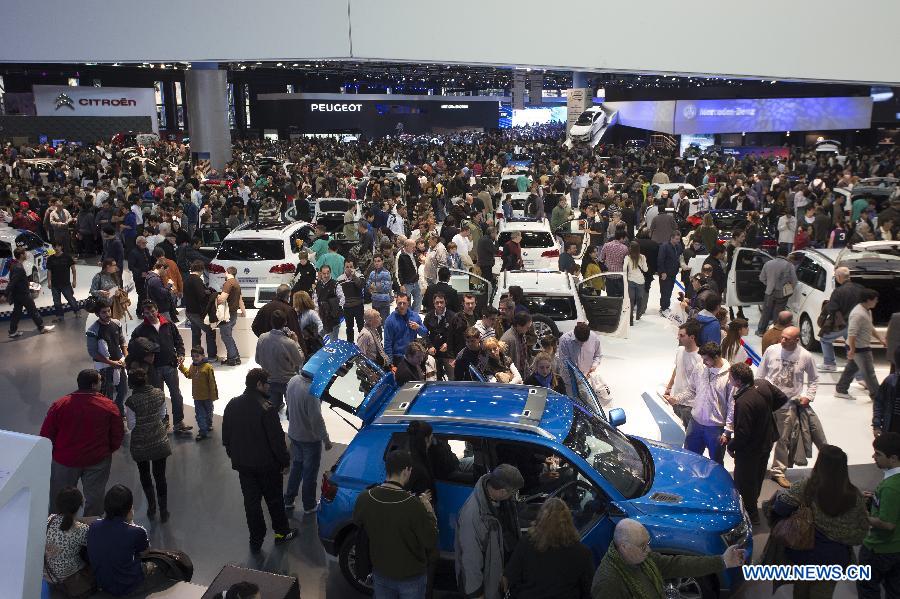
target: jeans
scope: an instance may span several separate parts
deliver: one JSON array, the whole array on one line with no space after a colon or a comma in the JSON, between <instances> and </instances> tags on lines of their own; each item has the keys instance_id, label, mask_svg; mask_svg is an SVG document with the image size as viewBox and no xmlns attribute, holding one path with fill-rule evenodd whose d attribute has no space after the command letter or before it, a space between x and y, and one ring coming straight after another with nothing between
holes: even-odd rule
<instances>
[{"instance_id":1,"label":"jeans","mask_svg":"<svg viewBox=\"0 0 900 599\"><path fill-rule=\"evenodd\" d=\"M101 516L104 511L104 499L106 491L106 485L110 476L111 456L93 465L80 468L64 466L55 461L51 461L51 472L49 513L53 513L57 494L64 488L70 486L77 486L78 481L81 480L84 499L84 516Z\"/></svg>"},{"instance_id":2,"label":"jeans","mask_svg":"<svg viewBox=\"0 0 900 599\"><path fill-rule=\"evenodd\" d=\"M344 307L344 311L347 339L349 343L354 343L356 331L362 331L364 324L364 307L361 303L359 306ZM354 328L354 320L355 322L355 331Z\"/></svg>"},{"instance_id":3,"label":"jeans","mask_svg":"<svg viewBox=\"0 0 900 599\"><path fill-rule=\"evenodd\" d=\"M118 369L120 375L118 386L114 381L114 376L117 368L111 367L100 369L101 377L101 393L114 402L119 409L120 413L124 415L124 403L128 390L126 373L124 369Z\"/></svg>"},{"instance_id":4,"label":"jeans","mask_svg":"<svg viewBox=\"0 0 900 599\"><path fill-rule=\"evenodd\" d=\"M783 250L789 252L791 252L793 247L793 243L784 243L782 242L778 243L778 250Z\"/></svg>"},{"instance_id":5,"label":"jeans","mask_svg":"<svg viewBox=\"0 0 900 599\"><path fill-rule=\"evenodd\" d=\"M636 283L629 280L628 285L629 298L631 307L631 314L632 320L635 316L639 319L643 313L642 307L644 291L644 285L640 283Z\"/></svg>"},{"instance_id":6,"label":"jeans","mask_svg":"<svg viewBox=\"0 0 900 599\"><path fill-rule=\"evenodd\" d=\"M10 322L9 334L17 333L19 323L24 309L27 309L38 330L43 330L43 320L38 311L31 296L30 295L20 300L13 298L13 309Z\"/></svg>"},{"instance_id":7,"label":"jeans","mask_svg":"<svg viewBox=\"0 0 900 599\"><path fill-rule=\"evenodd\" d=\"M172 406L173 423L176 425L182 422L184 417L183 406L183 398L179 386L179 371L173 366L158 366L157 371L160 378L168 389Z\"/></svg>"},{"instance_id":8,"label":"jeans","mask_svg":"<svg viewBox=\"0 0 900 599\"><path fill-rule=\"evenodd\" d=\"M312 510L316 504L316 488L322 453L322 441L306 442L299 442L290 438L291 464L284 496L285 503L293 503L300 489L302 480L302 504L304 510Z\"/></svg>"},{"instance_id":9,"label":"jeans","mask_svg":"<svg viewBox=\"0 0 900 599\"><path fill-rule=\"evenodd\" d=\"M236 324L238 316L236 311L230 315L230 319L226 322L220 324L218 329L221 333L222 339L226 349L226 356L228 360L236 360L240 358L239 352L233 336L233 330Z\"/></svg>"},{"instance_id":10,"label":"jeans","mask_svg":"<svg viewBox=\"0 0 900 599\"><path fill-rule=\"evenodd\" d=\"M411 309L416 312L420 312L422 301L422 292L419 282L414 283L405 283L404 286L410 297L411 303ZM386 314L382 314L383 318L386 318Z\"/></svg>"},{"instance_id":11,"label":"jeans","mask_svg":"<svg viewBox=\"0 0 900 599\"><path fill-rule=\"evenodd\" d=\"M770 322L777 317L778 313L784 310L788 301L788 297L777 297L773 294L766 294L764 301L762 313L757 328L757 333L760 335L764 334L767 329Z\"/></svg>"},{"instance_id":12,"label":"jeans","mask_svg":"<svg viewBox=\"0 0 900 599\"><path fill-rule=\"evenodd\" d=\"M290 530L284 507L282 492L282 476L280 470L263 471L247 470L238 470L239 480L242 493L251 546L260 547L266 535L266 524L260 501L264 499L272 522L272 528L278 534L285 534Z\"/></svg>"},{"instance_id":13,"label":"jeans","mask_svg":"<svg viewBox=\"0 0 900 599\"><path fill-rule=\"evenodd\" d=\"M846 338L848 329L845 326L843 329L829 333L820 335L820 341L823 357L823 361L825 365L836 366L836 360L834 346L834 340L841 338Z\"/></svg>"},{"instance_id":14,"label":"jeans","mask_svg":"<svg viewBox=\"0 0 900 599\"><path fill-rule=\"evenodd\" d=\"M426 596L427 578L427 574L423 574L415 577L401 580L393 579L381 576L377 571L373 573L374 599L422 599Z\"/></svg>"},{"instance_id":15,"label":"jeans","mask_svg":"<svg viewBox=\"0 0 900 599\"><path fill-rule=\"evenodd\" d=\"M847 393L850 384L857 372L862 372L868 391L870 397L874 402L879 386L874 367L874 359L872 351L861 351L858 349L855 354L853 360L848 362L836 386L836 392Z\"/></svg>"},{"instance_id":16,"label":"jeans","mask_svg":"<svg viewBox=\"0 0 900 599\"><path fill-rule=\"evenodd\" d=\"M380 303L374 303L373 301L372 308L375 309L381 315L382 323L386 320L389 315L390 311L390 304ZM414 310L416 308L411 308Z\"/></svg>"},{"instance_id":17,"label":"jeans","mask_svg":"<svg viewBox=\"0 0 900 599\"><path fill-rule=\"evenodd\" d=\"M646 312L651 287L655 277L645 275L644 293L641 299L640 313L642 314Z\"/></svg>"},{"instance_id":18,"label":"jeans","mask_svg":"<svg viewBox=\"0 0 900 599\"><path fill-rule=\"evenodd\" d=\"M207 347L206 352L209 359L217 359L217 351L216 332L210 325L203 322L205 315L198 314L186 313L187 320L189 321L191 329L192 347L196 347L201 345L201 332L205 334Z\"/></svg>"},{"instance_id":19,"label":"jeans","mask_svg":"<svg viewBox=\"0 0 900 599\"><path fill-rule=\"evenodd\" d=\"M660 310L662 311L670 309L671 299L675 282L675 274L667 273L665 278L660 277Z\"/></svg>"},{"instance_id":20,"label":"jeans","mask_svg":"<svg viewBox=\"0 0 900 599\"><path fill-rule=\"evenodd\" d=\"M780 409L773 413L779 438L774 446L772 465L770 469L771 476L783 476L786 469L795 466L796 454L791 452L791 446L790 439L795 425L797 412L795 408L808 410L811 439L816 448L820 450L827 442L820 420L810 405L805 408L800 408L795 400L791 400Z\"/></svg>"},{"instance_id":21,"label":"jeans","mask_svg":"<svg viewBox=\"0 0 900 599\"><path fill-rule=\"evenodd\" d=\"M684 448L700 455L706 450L712 460L722 464L724 459L725 446L721 444L720 439L724 429L724 426L716 426L704 425L692 420L689 424L684 443Z\"/></svg>"},{"instance_id":22,"label":"jeans","mask_svg":"<svg viewBox=\"0 0 900 599\"><path fill-rule=\"evenodd\" d=\"M73 312L77 313L79 309L77 302L74 296L74 292L71 284L64 287L51 287L51 291L56 315L60 320L64 317L64 313L61 300L61 296L65 297Z\"/></svg>"},{"instance_id":23,"label":"jeans","mask_svg":"<svg viewBox=\"0 0 900 599\"><path fill-rule=\"evenodd\" d=\"M213 400L195 400L195 415L199 433L205 436L209 434L213 419Z\"/></svg>"},{"instance_id":24,"label":"jeans","mask_svg":"<svg viewBox=\"0 0 900 599\"><path fill-rule=\"evenodd\" d=\"M148 505L151 510L156 508L157 504L157 496L159 501L159 509L163 512L167 511L167 494L166 463L167 457L151 461L147 460L138 462L137 463L141 485L147 499Z\"/></svg>"},{"instance_id":25,"label":"jeans","mask_svg":"<svg viewBox=\"0 0 900 599\"><path fill-rule=\"evenodd\" d=\"M284 406L285 400L284 401L287 383L270 381L269 384L270 387L269 392L269 399L273 406L275 406L278 412Z\"/></svg>"},{"instance_id":26,"label":"jeans","mask_svg":"<svg viewBox=\"0 0 900 599\"><path fill-rule=\"evenodd\" d=\"M871 580L857 582L857 588L859 599L882 599L881 589L883 585L887 598L900 597L900 553L890 553L876 554L863 545L859 552L859 565L871 565Z\"/></svg>"}]
</instances>

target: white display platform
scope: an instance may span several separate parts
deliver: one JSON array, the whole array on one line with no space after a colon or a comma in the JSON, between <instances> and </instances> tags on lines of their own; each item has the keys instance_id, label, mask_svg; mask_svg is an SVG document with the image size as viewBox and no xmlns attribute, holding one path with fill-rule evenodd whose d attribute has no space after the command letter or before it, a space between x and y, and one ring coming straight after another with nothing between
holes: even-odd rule
<instances>
[{"instance_id":1,"label":"white display platform","mask_svg":"<svg viewBox=\"0 0 900 599\"><path fill-rule=\"evenodd\" d=\"M41 596L41 586L48 506L52 444L47 438L0 430L0 539L0 596L11 599L20 597L29 599Z\"/></svg>"}]
</instances>

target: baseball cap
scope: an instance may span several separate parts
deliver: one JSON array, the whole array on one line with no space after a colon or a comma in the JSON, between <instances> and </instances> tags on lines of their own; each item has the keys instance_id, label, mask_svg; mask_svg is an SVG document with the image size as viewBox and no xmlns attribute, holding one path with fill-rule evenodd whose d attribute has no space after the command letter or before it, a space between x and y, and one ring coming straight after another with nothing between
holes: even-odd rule
<instances>
[{"instance_id":1,"label":"baseball cap","mask_svg":"<svg viewBox=\"0 0 900 599\"><path fill-rule=\"evenodd\" d=\"M490 480L493 487L514 490L519 490L524 487L525 482L523 476L517 468L508 464L500 464L491 471L490 476Z\"/></svg>"}]
</instances>

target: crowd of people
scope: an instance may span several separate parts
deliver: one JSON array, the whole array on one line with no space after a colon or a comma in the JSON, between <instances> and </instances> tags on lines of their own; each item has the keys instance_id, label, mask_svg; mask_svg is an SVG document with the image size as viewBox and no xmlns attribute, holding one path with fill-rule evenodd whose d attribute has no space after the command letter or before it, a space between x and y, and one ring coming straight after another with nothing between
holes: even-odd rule
<instances>
[{"instance_id":1,"label":"crowd of people","mask_svg":"<svg viewBox=\"0 0 900 599\"><path fill-rule=\"evenodd\" d=\"M875 448L879 467L900 459L897 374L878 382L872 356L873 340L883 343L894 366L899 323L881 340L870 316L879 294L850 281L848 272L838 268L836 289L824 312L823 365L799 344L799 330L785 307L797 280L790 253L805 247L840 247L871 239L899 240L900 204L896 194L879 213L871 202L845 207L845 194L864 177L893 175L898 168L896 151L856 148L843 160L795 147L785 159L755 156L684 159L664 149L608 146L597 152L562 147L559 128L542 127L506 132L342 143L324 138L285 142L236 141L233 160L220 172L192 163L185 145L161 141L135 154L114 146L5 146L0 157L0 222L36 233L53 244L48 283L59 320L65 298L76 317L85 306L98 315L85 336L92 367L78 374L78 390L54 403L40 432L53 441L51 546L69 558L47 566L56 581L85 570L72 552L85 543L95 583L113 594L131 593L153 577L153 564L139 557L148 545L146 532L132 523L133 496L122 484L107 488L112 456L130 433L129 451L139 473L149 519L169 520L165 463L172 453L169 434L192 435L185 419L179 373L191 381L199 443L214 436L213 404L220 399L216 366L242 364L232 330L246 310L233 266L221 289L210 289L198 228L278 218L291 208L303 214L312 198L339 197L363 201L362 220L349 209L340 237L357 242L348 253L322 225L298 252L295 274L253 318L256 367L247 372L245 392L227 402L220 437L242 487L251 551L260 552L266 533L264 499L277 544L297 535L287 519L299 494L305 515L316 512L316 480L323 454L333 446L303 363L328 341L343 336L400 383L427 380L483 380L573 392L566 361L583 373L603 404L612 400L603 378L600 335L585 322L559 337L538 336L521 288L511 287L497 309L450 285L451 269L470 271L495 281L495 271L522 268L520 235L498 244L497 212L512 215L499 178L515 174L517 190L530 193L526 212L556 228L576 217L591 239L579 266L577 246L563 244L558 269L585 278L603 272L623 273L595 285L596 294L630 298L632 324L657 310L647 305L653 281L659 284L661 317L679 314L676 361L662 395L686 430L685 448L723 463L726 451L734 457L734 480L754 524L761 523L760 489L767 474L786 490L773 511L787 518L799 503L821 505L822 523L854 517L864 531L828 534L810 555L793 555L798 564L865 541L863 555L886 588L900 591L895 501L886 482L866 517L861 493L846 478L846 454L829 444L813 407L820 373L837 370L833 341L846 338L848 360L835 395L846 398L853 378L863 378L874 403ZM515 597L547 597L548 589L569 584L566 597L663 597L662 578L705 574L741 563L741 550L732 547L721 558L669 558L649 551L649 534L639 523L623 520L596 574L563 502L547 502L529 533L515 544L503 525L502 506L514 498L522 474L505 464L484 477L458 517L456 559L458 584L467 596L500 597L501 586ZM422 480L422 457L411 448L386 456L387 481L359 496L354 517L368 529L376 597L421 596L431 592L436 524L428 488L411 495L410 480ZM726 305L725 281L736 247L761 247L766 230L777 231L777 256L762 272L766 303L756 329L764 349L755 371L745 341L750 326L739 305ZM19 337L18 320L27 310L42 333L50 330L36 309L17 247L5 296L14 307L9 337ZM676 221L709 209L736 209L746 214L739 228L721 232L709 214L687 232ZM75 297L77 261L98 266L84 307ZM807 464L815 445L819 455L811 479L790 483L785 470ZM128 314L133 294L141 321L126 340L120 320ZM694 200L682 188L653 195L651 184L690 184L703 192ZM73 520L82 504L84 518L104 516L85 529ZM187 349L176 324L184 317L192 332ZM546 580L546 559L567 575ZM839 501L824 496L837 483L847 491ZM705 254L701 272L691 273L689 262ZM276 156L285 166L260 163L258 155ZM279 419L288 417L287 441Z\"/></svg>"}]
</instances>

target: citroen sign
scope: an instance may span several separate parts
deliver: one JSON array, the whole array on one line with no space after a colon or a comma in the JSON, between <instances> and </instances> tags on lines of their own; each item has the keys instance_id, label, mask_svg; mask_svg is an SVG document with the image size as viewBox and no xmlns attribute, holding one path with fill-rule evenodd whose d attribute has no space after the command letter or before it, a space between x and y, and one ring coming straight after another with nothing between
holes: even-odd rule
<instances>
[{"instance_id":1,"label":"citroen sign","mask_svg":"<svg viewBox=\"0 0 900 599\"><path fill-rule=\"evenodd\" d=\"M67 107L74 111L75 109L74 102L70 96L64 92L61 92L55 100L55 109L58 110L63 107Z\"/></svg>"}]
</instances>

